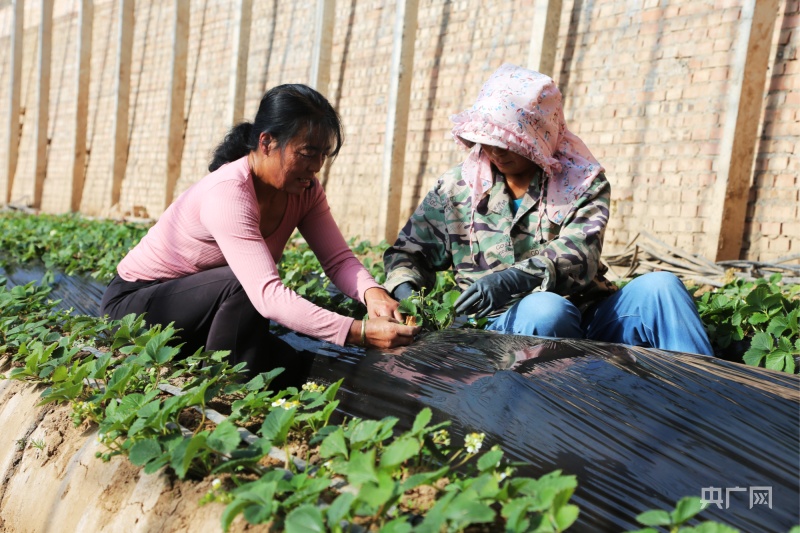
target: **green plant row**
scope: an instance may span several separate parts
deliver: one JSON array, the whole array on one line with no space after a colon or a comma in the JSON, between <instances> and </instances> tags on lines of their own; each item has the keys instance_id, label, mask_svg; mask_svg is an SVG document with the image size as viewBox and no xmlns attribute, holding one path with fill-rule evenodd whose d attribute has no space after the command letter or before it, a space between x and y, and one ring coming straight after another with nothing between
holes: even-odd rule
<instances>
[{"instance_id":1,"label":"green plant row","mask_svg":"<svg viewBox=\"0 0 800 533\"><path fill-rule=\"evenodd\" d=\"M741 279L734 280L716 291L706 293L696 299L698 311L713 345L723 357L726 349L739 344L746 344L743 353L727 358L755 366L764 366L769 369L793 373L799 371L794 359L800 355L800 327L797 322L800 315L800 285L783 286L781 274L774 274L768 279L759 279L753 282L747 282Z\"/></svg>"},{"instance_id":2,"label":"green plant row","mask_svg":"<svg viewBox=\"0 0 800 533\"><path fill-rule=\"evenodd\" d=\"M46 267L62 270L68 275L79 274L89 274L102 281L109 281L116 273L116 266L124 255L140 241L149 228L146 224L117 222L108 220L91 220L75 215L28 215L16 212L2 212L0 216L0 260L20 264L36 259L43 261Z\"/></svg>"},{"instance_id":3,"label":"green plant row","mask_svg":"<svg viewBox=\"0 0 800 533\"><path fill-rule=\"evenodd\" d=\"M149 474L164 469L179 479L228 475L225 483L215 477L200 504L216 501L226 504L220 522L225 530L239 514L252 524L268 522L287 531L341 531L358 523L383 531L459 531L477 523L507 531L564 531L576 520L580 509L568 502L576 487L576 478L557 471L537 479L514 476L514 466L504 461L502 449L495 445L482 454L484 436L476 433L467 435L462 446L453 446L445 423L431 425L432 414L427 408L420 412L407 432L396 431L397 418L377 420L353 419L330 425L340 382L327 386L310 382L302 387L273 392L269 389L280 368L241 382L238 369L225 363L225 352L197 352L183 359L174 343L175 331L170 327L146 328L142 317L129 316L118 322L54 311L48 286L27 285L8 288L0 277L0 352L11 365L9 378L46 384L41 403L71 403L75 425L97 424L99 439L108 451L97 453L105 461L122 454ZM694 527L683 527L701 511L699 498L684 498L673 511L647 511L637 518L642 525L669 527L669 531L721 533L737 530L709 521ZM303 472L288 460L280 467L265 467L260 462L271 448L285 446L292 436L318 447L318 462ZM181 427L183 414L223 396L231 400L229 417L211 429L200 419L193 432ZM181 382L182 395L163 395L163 384ZM243 439L242 426L257 427L258 439ZM413 498L428 491L432 499ZM347 490L333 490L345 481Z\"/></svg>"},{"instance_id":4,"label":"green plant row","mask_svg":"<svg viewBox=\"0 0 800 533\"><path fill-rule=\"evenodd\" d=\"M577 483L574 477L556 472L538 479L516 477L497 446L481 454L482 435L468 435L464 446L452 446L444 424L430 424L432 412L423 409L408 432L395 431L397 418L374 420L351 419L337 425L329 424L339 383L326 387L311 382L301 389L270 390L270 384L279 371L261 374L248 381L240 381L240 366L232 367L225 362L226 352L198 352L181 359L173 328L146 327L142 318L131 316L112 322L53 311L53 303L46 299L49 289L32 284L7 289L3 283L0 292L0 349L12 363L8 378L44 384L41 403L70 402L75 424L95 424L106 451L98 454L104 461L121 454L150 474L165 468L179 479L226 475L228 486L213 485L207 500L219 500L228 504L220 519L225 530L239 513L252 523L270 523L288 531L343 530L344 524L363 523L387 531L459 531L471 524L500 522L507 531L564 531L578 516L578 508L568 503ZM302 473L288 461L279 468L266 468L261 462L273 447L286 446L291 437L304 439L312 446L318 446L319 463ZM186 414L220 397L231 399L231 417L211 429L203 418L186 430ZM434 493L430 507L416 506L410 495L424 490ZM249 442L242 439L240 425L254 425L259 438ZM159 385L181 383L181 396L164 395ZM333 488L342 478L351 490L339 493ZM419 523L410 524L409 515L419 516Z\"/></svg>"},{"instance_id":5,"label":"green plant row","mask_svg":"<svg viewBox=\"0 0 800 533\"><path fill-rule=\"evenodd\" d=\"M779 274L750 283L738 278L720 288L695 297L695 302L717 356L729 360L791 373L800 371L796 362L800 354L800 335L798 325L800 313L800 285L784 285ZM6 261L22 263L39 257L49 267L58 268L68 273L87 273L104 280L113 276L116 265L127 252L147 231L146 225L84 219L73 215L25 215L14 213L1 213L0 218L0 240ZM309 300L325 308L350 316L361 317L365 311L363 305L344 296L333 288L313 253L301 239L294 239L284 252L279 268L283 282ZM439 273L434 287L426 288L403 303L403 311L429 331L449 327L483 327L481 322L458 320L453 307L457 294L452 273ZM379 283L386 279L381 256L388 245L384 242L373 246L367 241L351 241L349 245Z\"/></svg>"}]
</instances>

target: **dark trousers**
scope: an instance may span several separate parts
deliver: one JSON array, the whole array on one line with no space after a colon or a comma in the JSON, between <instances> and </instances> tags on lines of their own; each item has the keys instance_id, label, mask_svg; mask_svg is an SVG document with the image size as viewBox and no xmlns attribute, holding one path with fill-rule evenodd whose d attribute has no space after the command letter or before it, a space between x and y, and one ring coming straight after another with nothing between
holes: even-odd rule
<instances>
[{"instance_id":1,"label":"dark trousers","mask_svg":"<svg viewBox=\"0 0 800 533\"><path fill-rule=\"evenodd\" d=\"M147 325L174 323L183 346L182 354L189 356L202 346L209 350L230 350L229 362L232 366L245 361L248 377L280 366L286 369L270 388L300 385L309 374L311 359L298 353L285 342L269 332L269 321L257 312L230 267L225 266L166 281L128 282L117 276L110 282L102 299L101 312L117 320L128 314L144 314Z\"/></svg>"}]
</instances>

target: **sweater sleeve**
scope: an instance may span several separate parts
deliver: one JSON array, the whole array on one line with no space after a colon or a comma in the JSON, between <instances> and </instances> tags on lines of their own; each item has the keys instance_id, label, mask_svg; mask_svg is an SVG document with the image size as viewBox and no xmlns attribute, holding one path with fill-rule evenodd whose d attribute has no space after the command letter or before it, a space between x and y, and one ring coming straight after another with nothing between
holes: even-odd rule
<instances>
[{"instance_id":1,"label":"sweater sleeve","mask_svg":"<svg viewBox=\"0 0 800 533\"><path fill-rule=\"evenodd\" d=\"M273 258L259 230L259 217L257 205L251 193L243 184L232 181L223 181L209 190L201 205L201 222L211 235L257 311L265 317L295 331L340 345L344 345L353 320L321 308L304 299L283 285Z\"/></svg>"},{"instance_id":2,"label":"sweater sleeve","mask_svg":"<svg viewBox=\"0 0 800 533\"><path fill-rule=\"evenodd\" d=\"M298 225L299 230L320 262L325 272L337 288L350 297L365 304L364 295L369 288L381 287L353 253L341 233L333 217L325 194L320 184L316 183L313 203Z\"/></svg>"}]
</instances>

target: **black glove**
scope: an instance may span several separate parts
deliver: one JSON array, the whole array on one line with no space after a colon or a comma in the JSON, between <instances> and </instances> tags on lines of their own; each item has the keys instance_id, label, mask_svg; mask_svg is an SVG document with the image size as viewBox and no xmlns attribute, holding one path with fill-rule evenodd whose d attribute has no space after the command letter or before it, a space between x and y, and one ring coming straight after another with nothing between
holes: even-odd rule
<instances>
[{"instance_id":1,"label":"black glove","mask_svg":"<svg viewBox=\"0 0 800 533\"><path fill-rule=\"evenodd\" d=\"M398 301L406 299L410 297L412 293L419 290L410 282L403 282L395 288L392 292L392 296Z\"/></svg>"},{"instance_id":2,"label":"black glove","mask_svg":"<svg viewBox=\"0 0 800 533\"><path fill-rule=\"evenodd\" d=\"M476 318L481 318L506 304L513 295L528 293L541 284L541 278L513 267L482 277L466 289L455 302L455 309L457 314L474 314Z\"/></svg>"}]
</instances>

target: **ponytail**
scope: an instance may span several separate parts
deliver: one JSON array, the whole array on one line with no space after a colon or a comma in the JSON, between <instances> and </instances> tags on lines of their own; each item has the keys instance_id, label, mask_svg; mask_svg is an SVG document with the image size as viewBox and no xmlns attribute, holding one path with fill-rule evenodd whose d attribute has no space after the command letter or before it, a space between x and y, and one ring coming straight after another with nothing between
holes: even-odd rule
<instances>
[{"instance_id":1,"label":"ponytail","mask_svg":"<svg viewBox=\"0 0 800 533\"><path fill-rule=\"evenodd\" d=\"M252 123L246 122L242 122L233 127L226 135L223 140L214 150L212 156L212 160L208 168L210 172L213 172L225 164L239 159L250 153L257 145L257 140L254 144L251 139L252 133Z\"/></svg>"}]
</instances>

